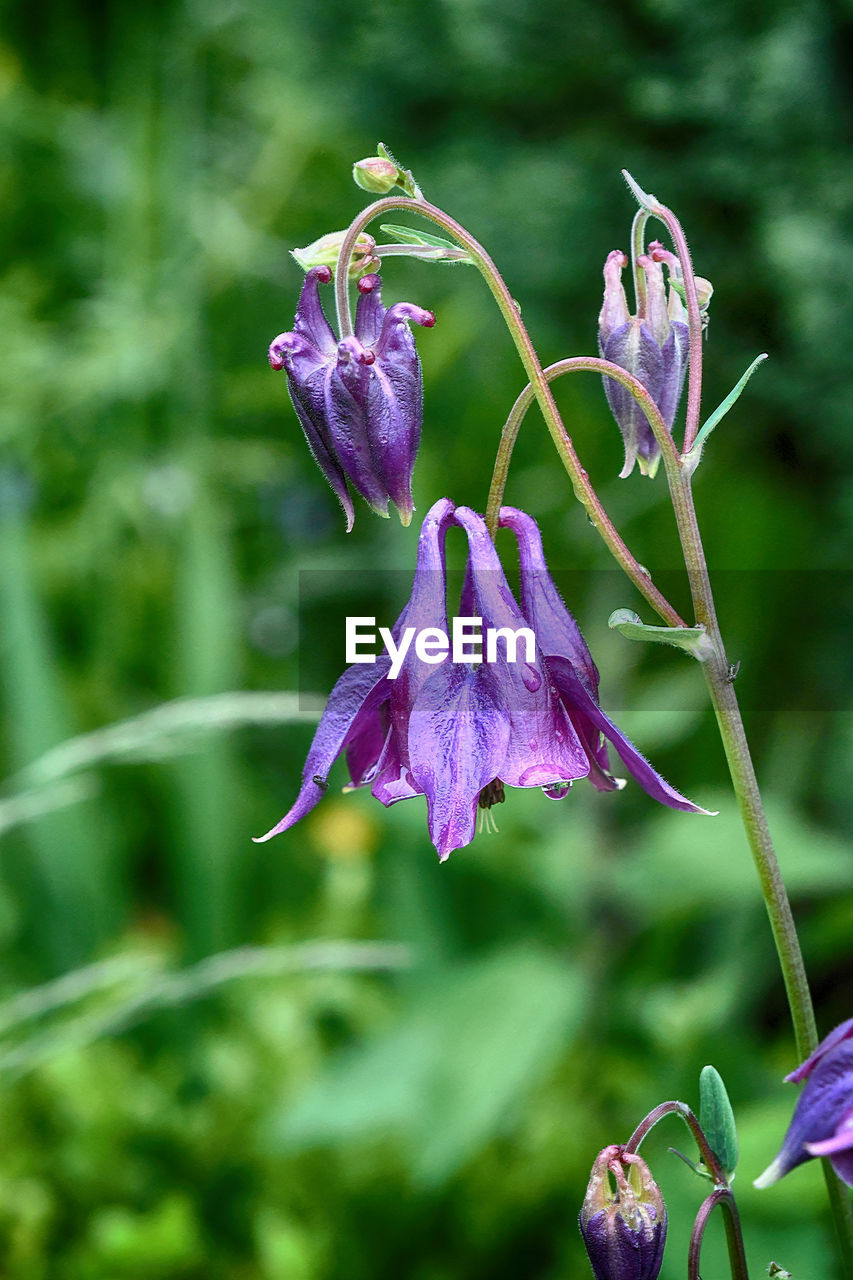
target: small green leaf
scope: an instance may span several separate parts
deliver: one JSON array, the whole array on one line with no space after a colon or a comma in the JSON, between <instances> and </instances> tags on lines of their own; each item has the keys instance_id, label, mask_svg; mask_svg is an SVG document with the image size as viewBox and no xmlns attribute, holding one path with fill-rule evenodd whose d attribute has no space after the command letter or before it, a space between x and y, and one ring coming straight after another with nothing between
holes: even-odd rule
<instances>
[{"instance_id":1,"label":"small green leaf","mask_svg":"<svg viewBox=\"0 0 853 1280\"><path fill-rule=\"evenodd\" d=\"M761 353L752 363L732 390L724 400L705 422L699 431L692 447L683 457L683 464L692 474L700 460L703 447L708 437L739 397L756 368L767 358L767 353Z\"/></svg>"},{"instance_id":2,"label":"small green leaf","mask_svg":"<svg viewBox=\"0 0 853 1280\"><path fill-rule=\"evenodd\" d=\"M674 627L645 625L637 614L628 609L618 609L612 613L608 621L608 626L618 631L627 638L634 640L667 644L684 650L699 661L706 661L713 655L713 646L707 636L704 626L688 627Z\"/></svg>"},{"instance_id":3,"label":"small green leaf","mask_svg":"<svg viewBox=\"0 0 853 1280\"><path fill-rule=\"evenodd\" d=\"M409 227L387 224L383 224L380 228L383 233L393 237L399 243L414 246L428 252L416 253L411 256L431 258L435 260L465 263L473 265L473 261L467 253L448 239Z\"/></svg>"},{"instance_id":4,"label":"small green leaf","mask_svg":"<svg viewBox=\"0 0 853 1280\"><path fill-rule=\"evenodd\" d=\"M710 1180L711 1176L705 1164L701 1161L695 1161L690 1158L684 1153L673 1147L669 1147L669 1152L677 1157L695 1173L699 1176Z\"/></svg>"},{"instance_id":5,"label":"small green leaf","mask_svg":"<svg viewBox=\"0 0 853 1280\"><path fill-rule=\"evenodd\" d=\"M699 1120L710 1146L728 1179L732 1177L738 1161L739 1149L734 1115L723 1080L714 1067L707 1065L700 1074L700 1105Z\"/></svg>"}]
</instances>

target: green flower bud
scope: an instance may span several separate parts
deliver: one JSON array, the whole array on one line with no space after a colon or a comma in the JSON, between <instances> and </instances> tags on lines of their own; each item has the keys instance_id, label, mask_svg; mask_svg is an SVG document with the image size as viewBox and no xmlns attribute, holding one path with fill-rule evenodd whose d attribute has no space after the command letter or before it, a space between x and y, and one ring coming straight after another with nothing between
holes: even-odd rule
<instances>
[{"instance_id":1,"label":"green flower bud","mask_svg":"<svg viewBox=\"0 0 853 1280\"><path fill-rule=\"evenodd\" d=\"M291 254L303 270L307 272L315 267L325 266L335 271L346 231L339 231L322 236L306 247L292 250ZM348 272L353 278L378 265L378 259L374 259L375 241L369 234L363 232L358 236Z\"/></svg>"},{"instance_id":2,"label":"green flower bud","mask_svg":"<svg viewBox=\"0 0 853 1280\"><path fill-rule=\"evenodd\" d=\"M353 177L356 184L364 190L373 194L388 194L398 185L399 173L398 167L391 161L380 156L371 156L358 161L353 165Z\"/></svg>"}]
</instances>

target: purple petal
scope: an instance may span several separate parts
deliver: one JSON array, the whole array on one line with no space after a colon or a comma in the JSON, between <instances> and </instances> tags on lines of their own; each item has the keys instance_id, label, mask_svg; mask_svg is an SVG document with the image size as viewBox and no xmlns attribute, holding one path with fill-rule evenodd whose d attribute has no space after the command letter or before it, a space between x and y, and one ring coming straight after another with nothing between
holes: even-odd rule
<instances>
[{"instance_id":1,"label":"purple petal","mask_svg":"<svg viewBox=\"0 0 853 1280\"><path fill-rule=\"evenodd\" d=\"M422 793L413 786L409 770L402 762L398 735L392 726L388 732L382 753L377 764L376 776L372 786L372 795L387 807L402 799L410 798Z\"/></svg>"},{"instance_id":2,"label":"purple petal","mask_svg":"<svg viewBox=\"0 0 853 1280\"><path fill-rule=\"evenodd\" d=\"M563 602L547 568L539 529L534 519L514 507L503 507L500 512L499 524L512 530L518 542L520 565L521 609L535 631L538 646L546 659L552 655L562 656L570 662L589 693L597 700L599 673L577 623Z\"/></svg>"},{"instance_id":3,"label":"purple petal","mask_svg":"<svg viewBox=\"0 0 853 1280\"><path fill-rule=\"evenodd\" d=\"M844 1040L853 1037L853 1019L849 1019L832 1030L821 1042L809 1057L797 1068L785 1077L785 1082L794 1082L798 1083L807 1078L820 1059L828 1052Z\"/></svg>"},{"instance_id":4,"label":"purple petal","mask_svg":"<svg viewBox=\"0 0 853 1280\"><path fill-rule=\"evenodd\" d=\"M853 1132L846 1133L853 1109L853 1040L847 1039L840 1041L816 1063L799 1098L781 1150L775 1161L755 1183L761 1187L770 1185L792 1169L809 1159L813 1153L810 1147L823 1144L843 1134L843 1151L836 1148L833 1163L840 1175L847 1181L848 1159L844 1154L853 1143Z\"/></svg>"},{"instance_id":5,"label":"purple petal","mask_svg":"<svg viewBox=\"0 0 853 1280\"><path fill-rule=\"evenodd\" d=\"M661 350L648 329L640 320L635 318L600 340L601 355L639 378L656 404L662 388L664 368ZM628 390L613 378L605 376L603 380L607 401L623 436L626 456L621 476L626 478L638 458L652 464L660 452L652 430L641 407Z\"/></svg>"},{"instance_id":6,"label":"purple petal","mask_svg":"<svg viewBox=\"0 0 853 1280\"><path fill-rule=\"evenodd\" d=\"M689 346L689 330L687 325L680 321L672 322L671 331L661 349L663 364L663 373L660 392L656 401L662 417L668 428L672 427L682 392L688 362Z\"/></svg>"},{"instance_id":7,"label":"purple petal","mask_svg":"<svg viewBox=\"0 0 853 1280\"><path fill-rule=\"evenodd\" d=\"M337 351L337 364L329 380L325 412L332 447L349 481L379 515L388 515L388 492L378 472L371 442L370 411L370 390L374 377L372 366L376 357L354 336L340 342Z\"/></svg>"},{"instance_id":8,"label":"purple petal","mask_svg":"<svg viewBox=\"0 0 853 1280\"><path fill-rule=\"evenodd\" d=\"M499 776L507 785L520 787L545 786L586 776L590 770L586 755L550 681L538 645L528 660L524 660L524 641L520 639L515 661L501 660L491 665L501 699L510 716L511 734ZM465 596L470 597L473 616L481 617L483 628L532 629L530 621L522 614L509 588L493 543L482 518L467 507L457 507L454 519L465 529L469 542L469 566ZM500 658L502 641L498 639L498 654Z\"/></svg>"},{"instance_id":9,"label":"purple petal","mask_svg":"<svg viewBox=\"0 0 853 1280\"><path fill-rule=\"evenodd\" d=\"M304 388L299 388L290 380L289 387L292 402L303 431L311 453L324 476L341 503L347 519L347 532L351 531L354 521L354 509L343 472L332 450L326 440L327 430L323 415L314 413L314 401Z\"/></svg>"},{"instance_id":10,"label":"purple petal","mask_svg":"<svg viewBox=\"0 0 853 1280\"><path fill-rule=\"evenodd\" d=\"M305 338L316 347L319 352L328 359L333 359L338 342L323 310L319 296L319 283L328 283L331 278L331 272L328 266L318 266L308 271L300 296L294 321L294 332Z\"/></svg>"},{"instance_id":11,"label":"purple petal","mask_svg":"<svg viewBox=\"0 0 853 1280\"><path fill-rule=\"evenodd\" d=\"M510 722L487 666L469 667L446 662L435 668L421 688L410 713L408 727L408 750L413 781L427 799L430 837L442 862L454 850L468 844L474 838L478 800L481 790L498 776L510 736Z\"/></svg>"},{"instance_id":12,"label":"purple petal","mask_svg":"<svg viewBox=\"0 0 853 1280\"><path fill-rule=\"evenodd\" d=\"M649 795L663 804L675 809L704 814L709 812L691 802L671 787L606 715L587 691L570 663L560 656L548 656L547 666L570 714L576 709L609 739L628 771Z\"/></svg>"},{"instance_id":13,"label":"purple petal","mask_svg":"<svg viewBox=\"0 0 853 1280\"><path fill-rule=\"evenodd\" d=\"M378 705L391 693L386 678L389 663L387 659L378 659L376 665L360 665L347 668L334 687L316 732L304 766L302 787L294 804L281 820L262 837L255 838L255 842L263 842L291 827L311 810L326 792L328 772L348 740L356 740L367 718L375 716Z\"/></svg>"},{"instance_id":14,"label":"purple petal","mask_svg":"<svg viewBox=\"0 0 853 1280\"><path fill-rule=\"evenodd\" d=\"M445 533L454 511L454 504L447 498L439 500L431 507L423 521L418 544L417 563L410 601L404 615L406 626L414 626L417 632L429 627L436 627L447 632L445 548ZM417 660L414 648L410 647L396 680L392 682L391 699L391 717L403 765L408 766L408 724L410 712L421 686L435 668Z\"/></svg>"},{"instance_id":15,"label":"purple petal","mask_svg":"<svg viewBox=\"0 0 853 1280\"><path fill-rule=\"evenodd\" d=\"M354 329L356 336L365 347L374 349L382 329L382 324L386 311L381 298L382 286L381 277L377 274L368 274L359 279L357 286L359 296L357 304Z\"/></svg>"}]
</instances>

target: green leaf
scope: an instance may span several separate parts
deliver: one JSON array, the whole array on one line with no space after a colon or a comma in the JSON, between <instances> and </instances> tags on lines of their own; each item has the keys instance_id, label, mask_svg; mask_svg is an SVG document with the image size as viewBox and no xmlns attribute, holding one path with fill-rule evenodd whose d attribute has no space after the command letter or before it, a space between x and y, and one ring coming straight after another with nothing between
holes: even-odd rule
<instances>
[{"instance_id":1,"label":"green leaf","mask_svg":"<svg viewBox=\"0 0 853 1280\"><path fill-rule=\"evenodd\" d=\"M700 1074L700 1102L699 1121L710 1146L728 1179L732 1177L738 1161L739 1151L734 1113L722 1078L713 1066L706 1065Z\"/></svg>"},{"instance_id":2,"label":"green leaf","mask_svg":"<svg viewBox=\"0 0 853 1280\"><path fill-rule=\"evenodd\" d=\"M752 363L735 386L724 400L705 422L698 433L693 445L689 451L683 455L683 463L690 473L695 469L699 462L704 444L711 433L740 396L748 381L756 369L767 357L767 353L761 353Z\"/></svg>"},{"instance_id":3,"label":"green leaf","mask_svg":"<svg viewBox=\"0 0 853 1280\"><path fill-rule=\"evenodd\" d=\"M392 1133L403 1139L414 1180L427 1187L443 1183L512 1121L531 1092L540 1084L580 1020L585 993L578 974L557 957L538 949L519 947L467 965L433 972L415 997L409 1000L399 1020L383 1035L339 1056L283 1115L274 1138L291 1151L356 1140L380 1140Z\"/></svg>"},{"instance_id":4,"label":"green leaf","mask_svg":"<svg viewBox=\"0 0 853 1280\"><path fill-rule=\"evenodd\" d=\"M608 621L608 626L618 631L627 638L632 640L668 644L683 650L700 661L706 661L713 655L713 648L703 625L692 627L676 627L645 625L637 614L627 608L613 611Z\"/></svg>"},{"instance_id":5,"label":"green leaf","mask_svg":"<svg viewBox=\"0 0 853 1280\"><path fill-rule=\"evenodd\" d=\"M396 242L417 247L428 252L414 254L411 256L434 258L434 260L461 263L473 265L473 260L465 251L448 239L413 228L391 224L382 224L379 229L387 235L392 236Z\"/></svg>"}]
</instances>

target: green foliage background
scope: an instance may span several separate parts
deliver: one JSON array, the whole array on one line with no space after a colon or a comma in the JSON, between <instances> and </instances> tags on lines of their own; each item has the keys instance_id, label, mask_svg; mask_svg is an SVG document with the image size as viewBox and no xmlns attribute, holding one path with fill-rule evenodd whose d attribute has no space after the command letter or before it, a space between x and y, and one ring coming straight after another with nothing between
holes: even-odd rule
<instances>
[{"instance_id":1,"label":"green foliage background","mask_svg":"<svg viewBox=\"0 0 853 1280\"><path fill-rule=\"evenodd\" d=\"M291 322L301 277L287 250L347 224L362 203L349 167L383 138L426 189L488 246L521 306L544 361L594 349L604 256L627 241L632 205L618 172L624 166L682 216L699 272L715 282L705 399L710 411L760 350L771 355L709 446L696 491L728 643L810 969L822 1032L851 1014L850 566L853 541L853 440L848 421L853 255L849 5L831 0L622 0L596 8L576 0L323 1L5 4L0 56L0 217L7 246L0 284L0 688L5 786L0 804L0 1271L11 1280L122 1280L126 1278L555 1280L587 1273L574 1222L593 1157L666 1096L698 1102L698 1071L712 1061L727 1081L741 1132L739 1198L755 1275L774 1258L801 1279L835 1274L819 1172L809 1167L760 1195L750 1183L776 1152L794 1097L779 1079L795 1062L771 941L698 671L675 651L642 652L605 628L612 607L642 608L575 506L535 413L524 428L507 497L540 519L548 553L601 667L603 703L670 779L720 816L705 820L660 810L635 787L606 798L581 785L563 804L516 792L500 812L500 836L483 837L439 868L417 802L384 811L367 796L329 797L304 824L268 846L249 843L291 803L311 733L300 688L300 571L411 571L417 534L360 509L350 537L306 449L266 344ZM400 261L386 271L386 295L431 307L438 324L418 337L428 391L414 497L422 513L441 493L482 508L498 431L524 377L476 273ZM639 556L687 608L663 481L617 480L622 447L595 378L559 386L565 420L613 518ZM690 1221L704 1189L665 1149L688 1139L672 1129L647 1143L672 1219L663 1280L683 1276ZM328 690L340 663L320 654L309 687ZM717 1223L704 1272L722 1275Z\"/></svg>"}]
</instances>

